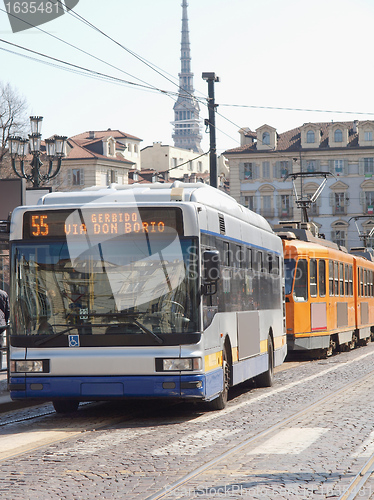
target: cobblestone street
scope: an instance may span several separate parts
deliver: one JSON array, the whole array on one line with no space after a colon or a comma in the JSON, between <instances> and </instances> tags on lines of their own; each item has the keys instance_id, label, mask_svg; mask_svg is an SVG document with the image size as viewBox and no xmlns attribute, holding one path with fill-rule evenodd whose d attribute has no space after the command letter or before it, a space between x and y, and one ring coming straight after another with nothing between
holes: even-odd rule
<instances>
[{"instance_id":1,"label":"cobblestone street","mask_svg":"<svg viewBox=\"0 0 374 500\"><path fill-rule=\"evenodd\" d=\"M374 346L372 342L368 346L323 360L287 363L277 372L274 387L265 389L239 387L232 389L227 409L214 412L204 412L201 406L189 404L121 403L82 405L78 412L69 416L56 415L49 404L3 414L1 418L1 498L6 500L119 498L134 499L160 498L173 499L211 498L290 499L339 498L374 452L374 416L370 409L373 404L372 397ZM360 498L374 498L373 482L371 478L360 492Z\"/></svg>"}]
</instances>

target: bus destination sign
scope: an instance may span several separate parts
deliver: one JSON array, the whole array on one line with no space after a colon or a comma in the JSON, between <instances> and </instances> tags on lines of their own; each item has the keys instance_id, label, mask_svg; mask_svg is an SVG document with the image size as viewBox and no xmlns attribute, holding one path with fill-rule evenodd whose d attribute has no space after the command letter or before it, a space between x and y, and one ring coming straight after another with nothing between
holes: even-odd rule
<instances>
[{"instance_id":1,"label":"bus destination sign","mask_svg":"<svg viewBox=\"0 0 374 500\"><path fill-rule=\"evenodd\" d=\"M182 211L177 207L169 208L160 208L138 207L140 208L124 209L113 208L99 209L53 210L25 212L23 222L23 236L27 239L39 239L59 237L106 236L132 235L150 233L154 235L159 234L168 234L175 231L179 234L183 233Z\"/></svg>"}]
</instances>

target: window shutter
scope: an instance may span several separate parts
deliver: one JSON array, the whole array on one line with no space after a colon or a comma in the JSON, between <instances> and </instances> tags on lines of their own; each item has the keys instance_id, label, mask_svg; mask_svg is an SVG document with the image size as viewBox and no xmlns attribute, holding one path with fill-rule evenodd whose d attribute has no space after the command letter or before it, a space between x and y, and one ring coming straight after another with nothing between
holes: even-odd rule
<instances>
[{"instance_id":1,"label":"window shutter","mask_svg":"<svg viewBox=\"0 0 374 500\"><path fill-rule=\"evenodd\" d=\"M280 178L280 163L278 160L273 167L273 177L277 179Z\"/></svg>"},{"instance_id":2,"label":"window shutter","mask_svg":"<svg viewBox=\"0 0 374 500\"><path fill-rule=\"evenodd\" d=\"M335 197L335 193L330 193L329 196L329 204L332 208L334 205Z\"/></svg>"},{"instance_id":3,"label":"window shutter","mask_svg":"<svg viewBox=\"0 0 374 500\"><path fill-rule=\"evenodd\" d=\"M323 206L322 205L322 197L321 195L317 198L316 203L316 205L319 207Z\"/></svg>"},{"instance_id":4,"label":"window shutter","mask_svg":"<svg viewBox=\"0 0 374 500\"><path fill-rule=\"evenodd\" d=\"M348 159L344 159L344 165L343 170L344 168L344 174L345 176L349 174L349 168Z\"/></svg>"},{"instance_id":5,"label":"window shutter","mask_svg":"<svg viewBox=\"0 0 374 500\"><path fill-rule=\"evenodd\" d=\"M315 161L315 170L318 171L320 170L320 160L318 159L316 160Z\"/></svg>"},{"instance_id":6,"label":"window shutter","mask_svg":"<svg viewBox=\"0 0 374 500\"><path fill-rule=\"evenodd\" d=\"M360 196L359 201L361 206L362 204L364 207L365 203L365 192L363 191L360 192Z\"/></svg>"},{"instance_id":7,"label":"window shutter","mask_svg":"<svg viewBox=\"0 0 374 500\"><path fill-rule=\"evenodd\" d=\"M257 211L257 203L256 201L257 199L255 195L253 197L253 210L254 212Z\"/></svg>"},{"instance_id":8,"label":"window shutter","mask_svg":"<svg viewBox=\"0 0 374 500\"><path fill-rule=\"evenodd\" d=\"M331 231L331 239L334 243L336 235L335 231Z\"/></svg>"},{"instance_id":9,"label":"window shutter","mask_svg":"<svg viewBox=\"0 0 374 500\"><path fill-rule=\"evenodd\" d=\"M244 163L239 163L239 178L240 180L244 180Z\"/></svg>"},{"instance_id":10,"label":"window shutter","mask_svg":"<svg viewBox=\"0 0 374 500\"><path fill-rule=\"evenodd\" d=\"M281 195L277 194L276 197L276 204L277 210L280 210L281 208Z\"/></svg>"},{"instance_id":11,"label":"window shutter","mask_svg":"<svg viewBox=\"0 0 374 500\"><path fill-rule=\"evenodd\" d=\"M286 162L288 163L288 173L291 174L293 173L293 162L291 161Z\"/></svg>"},{"instance_id":12,"label":"window shutter","mask_svg":"<svg viewBox=\"0 0 374 500\"><path fill-rule=\"evenodd\" d=\"M258 164L254 164L253 169L253 179L258 179L260 177L259 170L259 166Z\"/></svg>"},{"instance_id":13,"label":"window shutter","mask_svg":"<svg viewBox=\"0 0 374 500\"><path fill-rule=\"evenodd\" d=\"M349 194L350 193L346 192L344 194L344 204L345 206L349 206L350 202Z\"/></svg>"},{"instance_id":14,"label":"window shutter","mask_svg":"<svg viewBox=\"0 0 374 500\"><path fill-rule=\"evenodd\" d=\"M335 173L335 160L331 160L330 158L329 163L329 172L331 173Z\"/></svg>"},{"instance_id":15,"label":"window shutter","mask_svg":"<svg viewBox=\"0 0 374 500\"><path fill-rule=\"evenodd\" d=\"M240 203L241 205L245 205L245 197L241 195L240 198Z\"/></svg>"},{"instance_id":16,"label":"window shutter","mask_svg":"<svg viewBox=\"0 0 374 500\"><path fill-rule=\"evenodd\" d=\"M80 185L84 185L84 169L80 169Z\"/></svg>"},{"instance_id":17,"label":"window shutter","mask_svg":"<svg viewBox=\"0 0 374 500\"><path fill-rule=\"evenodd\" d=\"M72 183L72 171L73 170L69 169L67 175L67 181L70 186Z\"/></svg>"},{"instance_id":18,"label":"window shutter","mask_svg":"<svg viewBox=\"0 0 374 500\"><path fill-rule=\"evenodd\" d=\"M364 160L365 159L361 158L359 160L359 175L364 175Z\"/></svg>"}]
</instances>

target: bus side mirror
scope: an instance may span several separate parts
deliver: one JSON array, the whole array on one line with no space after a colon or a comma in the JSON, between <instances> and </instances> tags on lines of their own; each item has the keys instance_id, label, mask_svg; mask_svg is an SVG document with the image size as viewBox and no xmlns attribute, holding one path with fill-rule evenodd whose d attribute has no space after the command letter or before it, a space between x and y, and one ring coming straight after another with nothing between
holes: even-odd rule
<instances>
[{"instance_id":1,"label":"bus side mirror","mask_svg":"<svg viewBox=\"0 0 374 500\"><path fill-rule=\"evenodd\" d=\"M208 250L203 252L203 264L204 272L203 279L204 277L203 293L206 295L214 295L217 291L217 282L220 277L220 258L219 251L215 250Z\"/></svg>"}]
</instances>

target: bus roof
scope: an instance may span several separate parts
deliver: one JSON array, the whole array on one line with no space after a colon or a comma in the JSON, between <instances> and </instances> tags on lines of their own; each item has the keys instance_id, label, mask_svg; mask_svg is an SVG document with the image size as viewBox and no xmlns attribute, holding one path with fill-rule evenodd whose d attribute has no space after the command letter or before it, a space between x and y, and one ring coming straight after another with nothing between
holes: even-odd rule
<instances>
[{"instance_id":1,"label":"bus roof","mask_svg":"<svg viewBox=\"0 0 374 500\"><path fill-rule=\"evenodd\" d=\"M107 187L96 187L86 188L80 191L68 192L56 192L45 195L39 200L38 204L49 205L69 205L80 206L87 203L99 202L100 198L105 197L105 203L156 203L179 202L195 202L212 208L222 213L230 215L269 232L273 232L269 223L262 217L240 204L232 197L222 191L200 182L194 183L185 183L176 181L172 183L158 183L125 185L113 184Z\"/></svg>"}]
</instances>

